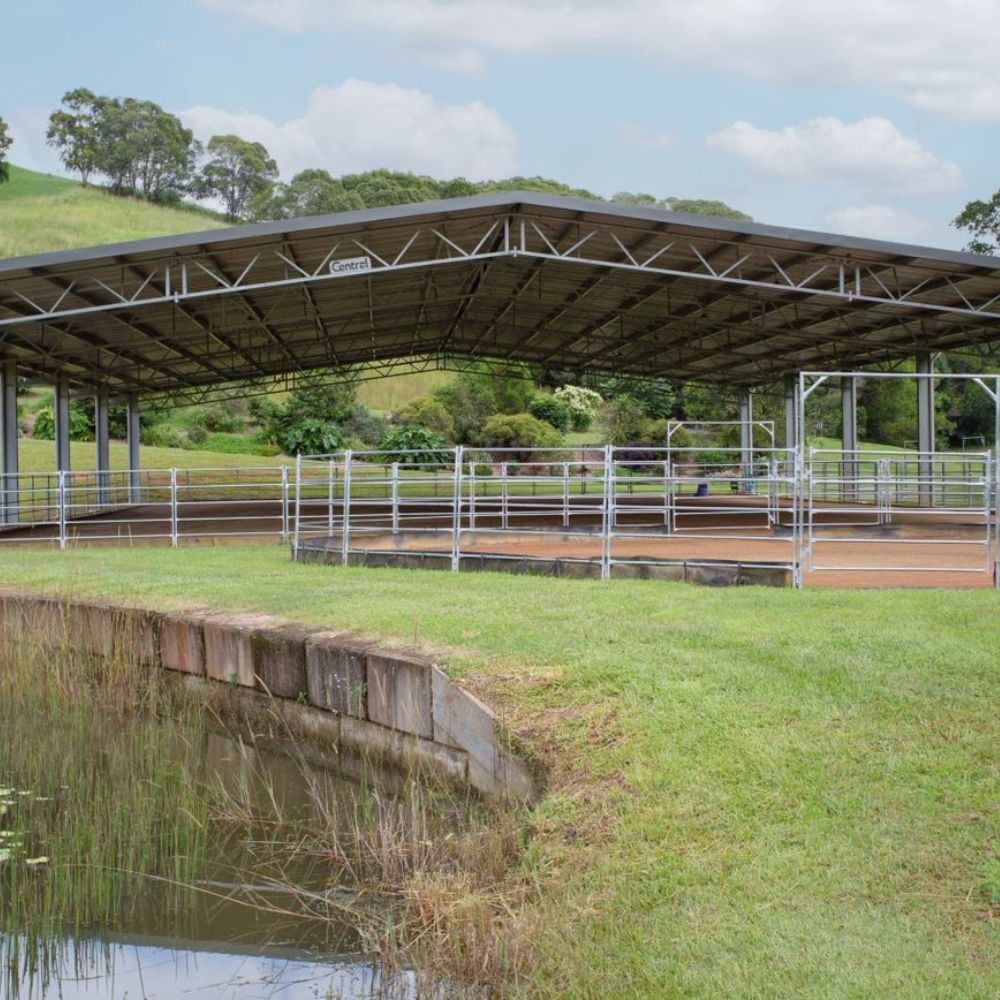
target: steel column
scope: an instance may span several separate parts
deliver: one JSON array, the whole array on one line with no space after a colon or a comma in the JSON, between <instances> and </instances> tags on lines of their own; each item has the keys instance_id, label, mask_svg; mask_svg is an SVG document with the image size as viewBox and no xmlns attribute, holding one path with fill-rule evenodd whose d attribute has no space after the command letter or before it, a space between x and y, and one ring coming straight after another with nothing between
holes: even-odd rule
<instances>
[{"instance_id":1,"label":"steel column","mask_svg":"<svg viewBox=\"0 0 1000 1000\"><path fill-rule=\"evenodd\" d=\"M56 471L70 471L71 467L70 452L70 419L69 415L70 399L68 380L60 374L56 381L54 395L54 412L56 455Z\"/></svg>"},{"instance_id":2,"label":"steel column","mask_svg":"<svg viewBox=\"0 0 1000 1000\"><path fill-rule=\"evenodd\" d=\"M845 458L842 476L843 480L842 487L844 500L856 498L856 482L858 474L857 392L857 380L854 376L841 377L842 448Z\"/></svg>"},{"instance_id":3,"label":"steel column","mask_svg":"<svg viewBox=\"0 0 1000 1000\"><path fill-rule=\"evenodd\" d=\"M97 484L97 501L100 508L107 507L110 497L110 441L109 418L109 394L106 386L97 390L94 401Z\"/></svg>"},{"instance_id":4,"label":"steel column","mask_svg":"<svg viewBox=\"0 0 1000 1000\"><path fill-rule=\"evenodd\" d=\"M0 443L2 443L2 485L0 519L6 523L15 523L19 520L18 453L17 393L17 369L15 360L8 360L0 363Z\"/></svg>"},{"instance_id":5,"label":"steel column","mask_svg":"<svg viewBox=\"0 0 1000 1000\"><path fill-rule=\"evenodd\" d=\"M785 447L788 452L794 449L799 443L797 391L797 381L789 378L784 384L785 432Z\"/></svg>"},{"instance_id":6,"label":"steel column","mask_svg":"<svg viewBox=\"0 0 1000 1000\"><path fill-rule=\"evenodd\" d=\"M127 397L127 433L130 503L137 504L141 502L140 445L140 411L138 395L133 393Z\"/></svg>"},{"instance_id":7,"label":"steel column","mask_svg":"<svg viewBox=\"0 0 1000 1000\"><path fill-rule=\"evenodd\" d=\"M752 390L744 388L740 390L739 406L741 478L745 490L752 476L753 466L753 401Z\"/></svg>"},{"instance_id":8,"label":"steel column","mask_svg":"<svg viewBox=\"0 0 1000 1000\"><path fill-rule=\"evenodd\" d=\"M917 380L918 402L917 410L918 426L917 432L918 450L921 454L918 464L918 487L919 505L924 506L932 506L934 501L933 474L933 459L932 454L935 450L935 387L933 378L926 377ZM921 352L917 357L917 372L921 375L930 375L933 371L933 356L928 352Z\"/></svg>"}]
</instances>

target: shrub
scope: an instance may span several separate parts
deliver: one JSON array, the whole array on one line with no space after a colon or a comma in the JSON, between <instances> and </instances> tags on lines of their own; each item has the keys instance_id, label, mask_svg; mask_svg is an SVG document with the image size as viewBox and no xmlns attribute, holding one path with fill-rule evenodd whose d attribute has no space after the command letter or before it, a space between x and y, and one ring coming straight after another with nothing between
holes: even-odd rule
<instances>
[{"instance_id":1,"label":"shrub","mask_svg":"<svg viewBox=\"0 0 1000 1000\"><path fill-rule=\"evenodd\" d=\"M199 448L204 445L208 438L208 430L201 424L196 424L189 428L187 434L187 442L191 447Z\"/></svg>"},{"instance_id":2,"label":"shrub","mask_svg":"<svg viewBox=\"0 0 1000 1000\"><path fill-rule=\"evenodd\" d=\"M323 455L343 450L346 446L347 439L339 424L332 421L319 418L306 418L293 423L284 429L281 444L286 454Z\"/></svg>"},{"instance_id":3,"label":"shrub","mask_svg":"<svg viewBox=\"0 0 1000 1000\"><path fill-rule=\"evenodd\" d=\"M389 432L380 444L381 460L387 463L398 462L402 464L415 465L424 469L431 469L447 465L452 462L452 455L447 449L447 443L442 435L428 428L417 425L410 425L395 428Z\"/></svg>"},{"instance_id":4,"label":"shrub","mask_svg":"<svg viewBox=\"0 0 1000 1000\"><path fill-rule=\"evenodd\" d=\"M144 428L141 432L142 443L147 446L169 448L179 448L184 447L185 441L177 430L166 425L158 424L146 430Z\"/></svg>"},{"instance_id":5,"label":"shrub","mask_svg":"<svg viewBox=\"0 0 1000 1000\"><path fill-rule=\"evenodd\" d=\"M606 403L602 417L602 421L606 438L609 444L624 445L638 443L643 440L648 421L640 402L629 395L622 395Z\"/></svg>"},{"instance_id":6,"label":"shrub","mask_svg":"<svg viewBox=\"0 0 1000 1000\"><path fill-rule=\"evenodd\" d=\"M512 462L522 462L531 460L530 450L538 448L559 448L563 443L563 438L560 432L551 425L527 413L520 414L497 414L490 418L484 426L480 436L483 444L495 448L514 449L500 456L501 460ZM551 460L555 456L546 456L545 461Z\"/></svg>"},{"instance_id":7,"label":"shrub","mask_svg":"<svg viewBox=\"0 0 1000 1000\"><path fill-rule=\"evenodd\" d=\"M393 416L394 422L401 425L418 425L442 435L446 440L451 441L455 439L455 422L450 412L441 400L432 396L421 396L412 400Z\"/></svg>"},{"instance_id":8,"label":"shrub","mask_svg":"<svg viewBox=\"0 0 1000 1000\"><path fill-rule=\"evenodd\" d=\"M358 404L352 410L342 425L343 432L350 437L358 439L365 447L376 447L389 431L388 421L384 417L369 410L362 405Z\"/></svg>"},{"instance_id":9,"label":"shrub","mask_svg":"<svg viewBox=\"0 0 1000 1000\"><path fill-rule=\"evenodd\" d=\"M594 390L572 385L565 385L555 391L555 397L565 403L570 412L571 426L574 431L585 431L589 429L600 412L603 400L600 394Z\"/></svg>"},{"instance_id":10,"label":"shrub","mask_svg":"<svg viewBox=\"0 0 1000 1000\"><path fill-rule=\"evenodd\" d=\"M198 423L207 431L214 433L236 433L242 430L244 426L244 421L235 411L232 404L219 404L205 408Z\"/></svg>"},{"instance_id":11,"label":"shrub","mask_svg":"<svg viewBox=\"0 0 1000 1000\"><path fill-rule=\"evenodd\" d=\"M490 380L483 377L463 375L434 391L434 396L447 410L452 419L454 429L453 440L463 444L472 442L490 417L497 412L497 404L496 395Z\"/></svg>"},{"instance_id":12,"label":"shrub","mask_svg":"<svg viewBox=\"0 0 1000 1000\"><path fill-rule=\"evenodd\" d=\"M558 396L543 393L539 393L534 396L529 407L530 414L538 419L546 422L562 433L569 430L572 424L572 414L568 404Z\"/></svg>"},{"instance_id":13,"label":"shrub","mask_svg":"<svg viewBox=\"0 0 1000 1000\"><path fill-rule=\"evenodd\" d=\"M81 404L72 401L69 412L69 422L70 440L81 441L93 440L94 434L94 422L93 414ZM38 411L35 420L33 431L33 437L44 440L55 440L55 422L53 406L47 406Z\"/></svg>"}]
</instances>

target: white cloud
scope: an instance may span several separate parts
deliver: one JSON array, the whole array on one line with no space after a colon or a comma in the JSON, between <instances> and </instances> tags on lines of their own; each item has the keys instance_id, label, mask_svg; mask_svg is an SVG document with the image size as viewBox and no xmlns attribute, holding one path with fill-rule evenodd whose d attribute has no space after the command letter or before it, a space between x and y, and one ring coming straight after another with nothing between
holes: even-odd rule
<instances>
[{"instance_id":1,"label":"white cloud","mask_svg":"<svg viewBox=\"0 0 1000 1000\"><path fill-rule=\"evenodd\" d=\"M867 204L858 206L850 206L828 213L825 221L830 230L837 233L886 240L910 242L921 242L931 237L933 227L924 219L911 212L880 204Z\"/></svg>"},{"instance_id":2,"label":"white cloud","mask_svg":"<svg viewBox=\"0 0 1000 1000\"><path fill-rule=\"evenodd\" d=\"M841 0L837 4L796 0L620 0L612 5L604 0L284 0L200 0L205 7L285 32L337 31L354 25L397 37L416 50L456 51L459 70L471 61L473 53L545 54L587 51L641 56L669 66L707 69L785 84L873 86L892 91L917 108L954 118L972 120L1000 120L1000 19L996 0Z\"/></svg>"},{"instance_id":3,"label":"white cloud","mask_svg":"<svg viewBox=\"0 0 1000 1000\"><path fill-rule=\"evenodd\" d=\"M48 125L49 111L40 108L28 107L21 107L5 114L13 144L8 154L9 161L25 168L50 173L64 173L57 152L46 144L46 133Z\"/></svg>"},{"instance_id":4,"label":"white cloud","mask_svg":"<svg viewBox=\"0 0 1000 1000\"><path fill-rule=\"evenodd\" d=\"M807 182L839 181L870 190L884 190L913 195L956 191L962 186L962 172L956 164L939 159L916 140L904 134L887 118L870 117L847 123L836 117L820 117L801 124L774 130L764 129L742 120L706 138L709 148L736 156L759 174L786 180Z\"/></svg>"},{"instance_id":5,"label":"white cloud","mask_svg":"<svg viewBox=\"0 0 1000 1000\"><path fill-rule=\"evenodd\" d=\"M336 86L318 87L310 96L302 116L282 124L248 111L237 111L201 106L178 112L185 124L204 140L214 134L234 132L247 139L262 142L277 161L283 175L288 176L308 167L324 168L335 174L385 167L445 177L463 175L471 179L492 178L517 173L517 139L512 129L496 111L479 102L443 105L419 90L353 79Z\"/></svg>"},{"instance_id":6,"label":"white cloud","mask_svg":"<svg viewBox=\"0 0 1000 1000\"><path fill-rule=\"evenodd\" d=\"M640 125L632 124L623 124L620 129L622 137L627 143L640 148L652 150L662 150L671 147L674 141L672 136L665 132L653 132Z\"/></svg>"}]
</instances>

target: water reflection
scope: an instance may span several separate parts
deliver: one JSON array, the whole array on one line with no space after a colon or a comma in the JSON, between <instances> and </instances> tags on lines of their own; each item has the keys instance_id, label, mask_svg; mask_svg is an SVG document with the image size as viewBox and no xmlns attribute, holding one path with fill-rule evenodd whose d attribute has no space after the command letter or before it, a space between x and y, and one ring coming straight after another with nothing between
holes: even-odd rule
<instances>
[{"instance_id":1,"label":"water reflection","mask_svg":"<svg viewBox=\"0 0 1000 1000\"><path fill-rule=\"evenodd\" d=\"M158 944L140 939L105 940L67 940L59 952L58 962L46 974L24 982L17 995L27 1000L96 1000L171 1000L182 997L227 1000L310 1000L371 997L408 999L416 995L414 976L406 974L387 979L362 959L321 961L308 953L272 948L261 951L201 942Z\"/></svg>"},{"instance_id":2,"label":"water reflection","mask_svg":"<svg viewBox=\"0 0 1000 1000\"><path fill-rule=\"evenodd\" d=\"M109 746L95 746L93 730L86 749L67 744L49 781L36 756L19 758L15 750L0 757L0 784L9 785L3 826L8 828L0 875L0 996L39 998L233 997L243 1000L260 997L316 998L407 997L415 994L410 975L386 979L359 955L362 946L349 915L355 907L381 905L352 884L332 884L330 855L306 850L288 855L285 847L297 824L316 822L318 809L329 822L331 803L337 802L336 816L356 817L365 812L365 791L330 773L214 732L189 728L181 738L164 737L163 724L137 721L131 726L119 723ZM70 852L65 836L66 791L82 778L66 768L66 754L86 752L117 777L124 800L136 798L125 786L131 778L141 784L160 780L160 770L140 767L127 778L113 759L136 738L159 741L161 751L177 750L167 770L184 770L192 779L175 811L186 825L193 816L205 834L171 852L171 810L163 810L152 825L148 815L127 816L115 812L115 836L126 843L131 836L167 843L167 849L141 850L120 865L148 864L128 871L106 870L116 862L103 858L100 868L108 886L88 874L82 891L68 881L67 867L86 868L86 857L59 868ZM110 908L89 910L79 897L108 892L116 898ZM27 849L52 855L52 870L28 869ZM75 837L89 825L81 815L68 827ZM91 820L101 841L103 812ZM87 807L76 797L71 807L81 812Z\"/></svg>"}]
</instances>

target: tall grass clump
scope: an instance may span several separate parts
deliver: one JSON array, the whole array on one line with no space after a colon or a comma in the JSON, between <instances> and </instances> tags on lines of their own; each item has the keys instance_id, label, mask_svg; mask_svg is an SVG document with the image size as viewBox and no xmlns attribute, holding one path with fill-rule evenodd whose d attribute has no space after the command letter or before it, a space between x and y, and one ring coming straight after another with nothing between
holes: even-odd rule
<instances>
[{"instance_id":1,"label":"tall grass clump","mask_svg":"<svg viewBox=\"0 0 1000 1000\"><path fill-rule=\"evenodd\" d=\"M65 936L120 928L143 899L142 883L150 876L165 880L164 904L180 918L186 904L183 888L198 868L205 846L208 811L194 779L204 723L197 711L155 671L147 671L124 659L100 660L66 644L35 639L0 634L0 732L4 749L0 759L0 995L14 995L18 982L46 976Z\"/></svg>"}]
</instances>

